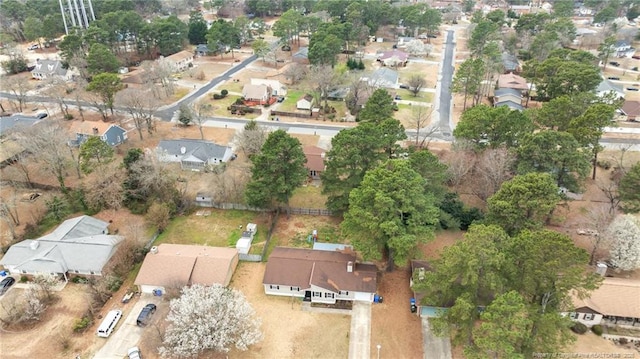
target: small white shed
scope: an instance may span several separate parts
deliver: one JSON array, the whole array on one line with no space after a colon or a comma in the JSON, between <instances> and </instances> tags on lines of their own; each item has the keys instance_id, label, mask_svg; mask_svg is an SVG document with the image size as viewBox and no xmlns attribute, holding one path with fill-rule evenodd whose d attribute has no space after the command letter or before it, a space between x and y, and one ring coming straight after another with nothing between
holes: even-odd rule
<instances>
[{"instance_id":1,"label":"small white shed","mask_svg":"<svg viewBox=\"0 0 640 359\"><path fill-rule=\"evenodd\" d=\"M236 248L240 254L248 254L254 237L257 231L257 225L253 223L248 223L245 230L242 234L240 239L236 242Z\"/></svg>"}]
</instances>

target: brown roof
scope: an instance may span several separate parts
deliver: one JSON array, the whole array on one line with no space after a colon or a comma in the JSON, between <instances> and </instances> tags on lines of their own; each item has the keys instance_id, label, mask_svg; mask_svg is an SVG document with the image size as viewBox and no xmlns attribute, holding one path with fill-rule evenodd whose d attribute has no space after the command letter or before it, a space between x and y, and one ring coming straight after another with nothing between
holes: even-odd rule
<instances>
[{"instance_id":1,"label":"brown roof","mask_svg":"<svg viewBox=\"0 0 640 359\"><path fill-rule=\"evenodd\" d=\"M306 94L302 96L298 101L305 100L309 102L312 102L313 98L313 96L309 94Z\"/></svg>"},{"instance_id":2,"label":"brown roof","mask_svg":"<svg viewBox=\"0 0 640 359\"><path fill-rule=\"evenodd\" d=\"M194 56L195 55L191 52L183 50L177 53L167 56L167 59L177 62L187 59Z\"/></svg>"},{"instance_id":3,"label":"brown roof","mask_svg":"<svg viewBox=\"0 0 640 359\"><path fill-rule=\"evenodd\" d=\"M93 135L94 133L93 128L98 129L98 134L102 135L108 130L111 125L114 125L114 123L110 123L99 121L81 121L74 125L73 130L74 128L74 133Z\"/></svg>"},{"instance_id":4,"label":"brown roof","mask_svg":"<svg viewBox=\"0 0 640 359\"><path fill-rule=\"evenodd\" d=\"M390 59L395 58L399 60L400 61L406 61L408 58L408 54L405 52L398 50L390 50L392 51L387 51L382 53L378 58L380 60Z\"/></svg>"},{"instance_id":5,"label":"brown roof","mask_svg":"<svg viewBox=\"0 0 640 359\"><path fill-rule=\"evenodd\" d=\"M504 74L499 76L498 81L498 88L511 88L521 90L528 90L529 88L526 81L523 77L510 73L508 74Z\"/></svg>"},{"instance_id":6,"label":"brown roof","mask_svg":"<svg viewBox=\"0 0 640 359\"><path fill-rule=\"evenodd\" d=\"M634 101L626 100L623 105L621 109L621 110L625 115L634 117L640 115L640 101Z\"/></svg>"},{"instance_id":7,"label":"brown roof","mask_svg":"<svg viewBox=\"0 0 640 359\"><path fill-rule=\"evenodd\" d=\"M337 292L341 290L375 293L377 286L377 268L373 265L356 263L356 256L354 252L326 251L298 248L276 247L269 257L262 284L273 284L299 287L305 289L313 285L329 290ZM351 273L347 272L347 262L352 262L354 267Z\"/></svg>"},{"instance_id":8,"label":"brown roof","mask_svg":"<svg viewBox=\"0 0 640 359\"><path fill-rule=\"evenodd\" d=\"M572 298L573 304L576 309L587 307L601 314L611 316L640 318L640 281L620 278L605 278L603 282L599 288L590 293L590 297L585 299L580 299L576 297Z\"/></svg>"},{"instance_id":9,"label":"brown roof","mask_svg":"<svg viewBox=\"0 0 640 359\"><path fill-rule=\"evenodd\" d=\"M324 171L325 167L325 162L324 164L326 150L316 146L304 146L303 151L307 159L305 167L312 171Z\"/></svg>"},{"instance_id":10,"label":"brown roof","mask_svg":"<svg viewBox=\"0 0 640 359\"><path fill-rule=\"evenodd\" d=\"M236 263L237 249L205 246L170 244L161 244L158 248L156 253L151 252L147 254L134 283L138 285L147 285L180 287L195 284L211 285L216 283L226 285L229 272L235 270L234 263Z\"/></svg>"}]
</instances>

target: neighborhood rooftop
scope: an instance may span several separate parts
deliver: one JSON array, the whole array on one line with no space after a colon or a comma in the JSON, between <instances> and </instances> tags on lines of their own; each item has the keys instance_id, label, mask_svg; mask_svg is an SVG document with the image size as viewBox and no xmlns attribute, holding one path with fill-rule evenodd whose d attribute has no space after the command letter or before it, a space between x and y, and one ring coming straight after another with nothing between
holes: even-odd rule
<instances>
[{"instance_id":1,"label":"neighborhood rooftop","mask_svg":"<svg viewBox=\"0 0 640 359\"><path fill-rule=\"evenodd\" d=\"M640 280L635 280L623 278L605 278L600 287L589 294L587 298L583 299L572 297L574 309L587 307L603 315L630 318L640 318Z\"/></svg>"},{"instance_id":2,"label":"neighborhood rooftop","mask_svg":"<svg viewBox=\"0 0 640 359\"><path fill-rule=\"evenodd\" d=\"M178 139L174 140L160 140L158 147L170 155L191 155L203 161L212 158L225 158L225 155L228 150L227 146L218 145L210 141L194 139Z\"/></svg>"}]
</instances>

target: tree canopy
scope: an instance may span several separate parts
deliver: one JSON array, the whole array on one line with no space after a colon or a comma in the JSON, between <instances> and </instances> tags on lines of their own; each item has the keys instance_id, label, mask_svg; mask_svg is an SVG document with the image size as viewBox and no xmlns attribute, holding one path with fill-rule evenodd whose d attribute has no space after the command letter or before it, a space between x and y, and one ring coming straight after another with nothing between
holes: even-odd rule
<instances>
[{"instance_id":1,"label":"tree canopy","mask_svg":"<svg viewBox=\"0 0 640 359\"><path fill-rule=\"evenodd\" d=\"M360 186L352 191L349 197L349 209L345 214L342 226L344 232L351 238L356 249L362 254L365 259L380 259L383 252L389 252L389 258L403 265L410 258L417 244L423 242L432 236L438 217L438 211L434 203L433 196L424 192L425 180L411 168L408 162L404 160L388 160L387 162L367 172Z\"/></svg>"},{"instance_id":2,"label":"tree canopy","mask_svg":"<svg viewBox=\"0 0 640 359\"><path fill-rule=\"evenodd\" d=\"M519 143L526 136L533 132L534 125L527 115L519 111L513 111L507 107L491 107L484 105L480 105L471 108L464 112L460 120L453 133L455 137L468 140L480 147L488 146L494 148L502 146L512 147Z\"/></svg>"},{"instance_id":3,"label":"tree canopy","mask_svg":"<svg viewBox=\"0 0 640 359\"><path fill-rule=\"evenodd\" d=\"M218 284L210 286L195 285L183 288L180 297L171 300L169 313L167 317L169 324L163 339L163 346L159 348L161 355L181 357L192 357L211 350L220 353L226 353L233 347L244 352L248 347L261 341L263 336L260 330L260 320L256 318L255 312L241 292Z\"/></svg>"},{"instance_id":4,"label":"tree canopy","mask_svg":"<svg viewBox=\"0 0 640 359\"><path fill-rule=\"evenodd\" d=\"M85 142L81 144L79 158L80 156L81 167L84 173L90 173L98 166L106 164L113 160L114 152L113 148L99 137L97 136L90 136Z\"/></svg>"},{"instance_id":5,"label":"tree canopy","mask_svg":"<svg viewBox=\"0 0 640 359\"><path fill-rule=\"evenodd\" d=\"M627 212L640 212L640 161L631 167L620 180L619 191L623 210Z\"/></svg>"},{"instance_id":6,"label":"tree canopy","mask_svg":"<svg viewBox=\"0 0 640 359\"><path fill-rule=\"evenodd\" d=\"M374 91L367 101L364 108L358 113L358 120L362 122L370 121L375 123L379 123L388 118L392 118L394 113L394 104L393 99L387 91L386 89L381 88Z\"/></svg>"},{"instance_id":7,"label":"tree canopy","mask_svg":"<svg viewBox=\"0 0 640 359\"><path fill-rule=\"evenodd\" d=\"M511 180L503 183L499 191L488 199L488 210L486 218L488 223L500 225L510 234L515 234L525 229L539 229L549 219L551 214L560 200L559 190L552 177L546 173L530 173L517 176Z\"/></svg>"},{"instance_id":8,"label":"tree canopy","mask_svg":"<svg viewBox=\"0 0 640 359\"><path fill-rule=\"evenodd\" d=\"M282 130L278 130L270 133L262 147L261 152L251 157L252 167L252 177L247 186L245 194L247 203L252 206L264 208L273 208L282 205L287 205L294 190L302 184L308 175L305 165L306 159L299 140L292 137Z\"/></svg>"},{"instance_id":9,"label":"tree canopy","mask_svg":"<svg viewBox=\"0 0 640 359\"><path fill-rule=\"evenodd\" d=\"M627 271L634 270L640 268L640 221L633 214L618 215L609 226L606 234L611 244L609 252L610 256L610 260L614 267Z\"/></svg>"}]
</instances>

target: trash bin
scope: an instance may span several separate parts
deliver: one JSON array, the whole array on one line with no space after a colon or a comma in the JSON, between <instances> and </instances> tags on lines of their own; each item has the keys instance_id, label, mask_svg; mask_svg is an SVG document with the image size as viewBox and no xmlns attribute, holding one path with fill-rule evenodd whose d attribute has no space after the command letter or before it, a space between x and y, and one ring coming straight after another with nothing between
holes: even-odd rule
<instances>
[{"instance_id":1,"label":"trash bin","mask_svg":"<svg viewBox=\"0 0 640 359\"><path fill-rule=\"evenodd\" d=\"M153 291L153 295L156 296L162 296L162 290L160 289L154 289Z\"/></svg>"},{"instance_id":2,"label":"trash bin","mask_svg":"<svg viewBox=\"0 0 640 359\"><path fill-rule=\"evenodd\" d=\"M383 297L376 294L375 296L374 294L374 303L382 303L383 301Z\"/></svg>"},{"instance_id":3,"label":"trash bin","mask_svg":"<svg viewBox=\"0 0 640 359\"><path fill-rule=\"evenodd\" d=\"M416 313L417 309L416 301L415 298L411 298L410 301L410 309L411 313Z\"/></svg>"},{"instance_id":4,"label":"trash bin","mask_svg":"<svg viewBox=\"0 0 640 359\"><path fill-rule=\"evenodd\" d=\"M0 271L0 276L3 277L7 276L7 272L5 270L1 270L3 271Z\"/></svg>"}]
</instances>

